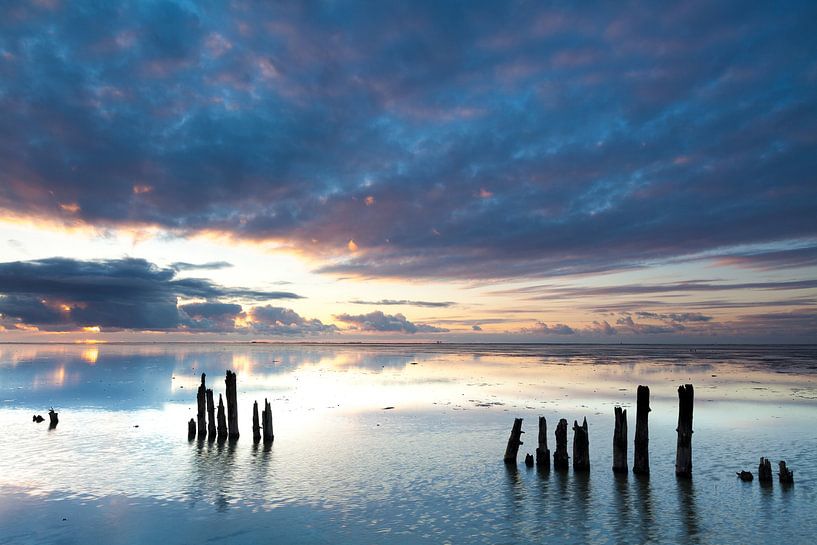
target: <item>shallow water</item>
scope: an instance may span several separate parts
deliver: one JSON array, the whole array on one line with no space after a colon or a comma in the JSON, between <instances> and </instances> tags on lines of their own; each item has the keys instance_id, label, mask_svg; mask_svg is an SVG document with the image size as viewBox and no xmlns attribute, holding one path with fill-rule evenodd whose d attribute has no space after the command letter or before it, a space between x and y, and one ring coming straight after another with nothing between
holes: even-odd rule
<instances>
[{"instance_id":1,"label":"shallow water","mask_svg":"<svg viewBox=\"0 0 817 545\"><path fill-rule=\"evenodd\" d=\"M525 543L551 541L570 543L813 543L817 534L817 347L695 347L528 345L377 345L155 344L151 345L0 345L0 458L0 543L190 543L208 540L220 543ZM538 415L548 417L550 450L557 419L588 419L592 468L589 474L529 471L521 462L526 452L534 452ZM617 477L610 471L614 405L629 408L630 445L634 428L636 385L651 386L650 448L651 478ZM201 371L217 395L224 392L224 370L237 371L241 437L236 443L187 441L187 423L196 413L195 395ZM677 386L691 381L695 386L692 482L675 480L674 461ZM792 487L739 482L734 471L756 468L760 456L786 460L796 475ZM270 448L253 445L250 429L252 400L272 402L276 439ZM516 471L500 462L514 417L523 417L527 434ZM30 421L33 413L45 414L51 405L61 413L57 430Z\"/></svg>"}]
</instances>

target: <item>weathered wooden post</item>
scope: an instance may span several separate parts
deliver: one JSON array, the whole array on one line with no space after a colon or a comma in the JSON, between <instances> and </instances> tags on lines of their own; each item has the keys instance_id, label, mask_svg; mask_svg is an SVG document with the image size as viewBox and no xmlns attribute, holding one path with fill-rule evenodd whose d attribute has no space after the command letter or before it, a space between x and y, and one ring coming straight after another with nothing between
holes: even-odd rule
<instances>
[{"instance_id":1,"label":"weathered wooden post","mask_svg":"<svg viewBox=\"0 0 817 545\"><path fill-rule=\"evenodd\" d=\"M208 421L208 439L211 441L216 439L217 428L216 427L215 413L215 409L212 389L207 389L206 392L207 417Z\"/></svg>"},{"instance_id":2,"label":"weathered wooden post","mask_svg":"<svg viewBox=\"0 0 817 545\"><path fill-rule=\"evenodd\" d=\"M536 464L539 469L548 470L550 469L550 452L547 445L547 425L545 417L539 416L538 448L536 450Z\"/></svg>"},{"instance_id":3,"label":"weathered wooden post","mask_svg":"<svg viewBox=\"0 0 817 545\"><path fill-rule=\"evenodd\" d=\"M529 453L527 453L525 457L525 462L526 467L530 467L529 468L534 466L534 456Z\"/></svg>"},{"instance_id":4,"label":"weathered wooden post","mask_svg":"<svg viewBox=\"0 0 817 545\"><path fill-rule=\"evenodd\" d=\"M650 471L649 458L649 441L648 418L650 410L649 401L650 394L649 387L645 386L639 385L637 391L637 403L636 426L634 445L634 455L633 474L649 475Z\"/></svg>"},{"instance_id":5,"label":"weathered wooden post","mask_svg":"<svg viewBox=\"0 0 817 545\"><path fill-rule=\"evenodd\" d=\"M761 483L769 483L773 482L773 478L770 460L761 456L758 468L758 478Z\"/></svg>"},{"instance_id":6,"label":"weathered wooden post","mask_svg":"<svg viewBox=\"0 0 817 545\"><path fill-rule=\"evenodd\" d=\"M676 472L677 476L685 478L692 478L692 449L691 442L693 431L692 427L693 417L693 410L694 392L692 384L686 384L678 387L679 405L679 411L677 431Z\"/></svg>"},{"instance_id":7,"label":"weathered wooden post","mask_svg":"<svg viewBox=\"0 0 817 545\"><path fill-rule=\"evenodd\" d=\"M227 411L227 421L228 435L230 439L237 439L239 436L237 401L236 375L233 371L227 370L225 382L226 384Z\"/></svg>"},{"instance_id":8,"label":"weathered wooden post","mask_svg":"<svg viewBox=\"0 0 817 545\"><path fill-rule=\"evenodd\" d=\"M221 394L219 394L219 401L217 411L217 436L219 441L223 441L227 438L228 432L226 423L225 412L223 401Z\"/></svg>"},{"instance_id":9,"label":"weathered wooden post","mask_svg":"<svg viewBox=\"0 0 817 545\"><path fill-rule=\"evenodd\" d=\"M191 418L188 423L188 440L192 440L195 439L196 435L196 421L192 418Z\"/></svg>"},{"instance_id":10,"label":"weathered wooden post","mask_svg":"<svg viewBox=\"0 0 817 545\"><path fill-rule=\"evenodd\" d=\"M272 443L274 439L273 423L270 403L265 399L265 406L262 418L263 434L264 443L267 444Z\"/></svg>"},{"instance_id":11,"label":"weathered wooden post","mask_svg":"<svg viewBox=\"0 0 817 545\"><path fill-rule=\"evenodd\" d=\"M197 433L200 440L204 440L207 434L206 419L206 398L205 373L201 373L201 382L197 392Z\"/></svg>"},{"instance_id":12,"label":"weathered wooden post","mask_svg":"<svg viewBox=\"0 0 817 545\"><path fill-rule=\"evenodd\" d=\"M254 401L253 406L252 428L253 432L253 441L258 442L261 438L259 419L258 406L257 401Z\"/></svg>"},{"instance_id":13,"label":"weathered wooden post","mask_svg":"<svg viewBox=\"0 0 817 545\"><path fill-rule=\"evenodd\" d=\"M566 419L560 419L555 431L556 447L554 454L554 461L553 465L555 470L566 470L569 466L569 457L567 451L567 429L568 423Z\"/></svg>"},{"instance_id":14,"label":"weathered wooden post","mask_svg":"<svg viewBox=\"0 0 817 545\"><path fill-rule=\"evenodd\" d=\"M52 407L49 411L49 416L50 420L49 429L53 429L57 427L57 426L59 422L58 415L57 411L56 413Z\"/></svg>"},{"instance_id":15,"label":"weathered wooden post","mask_svg":"<svg viewBox=\"0 0 817 545\"><path fill-rule=\"evenodd\" d=\"M515 418L511 433L507 445L503 460L507 464L511 464L515 465L517 462L517 455L519 446L523 444L521 440L521 434L524 433L521 429L523 418Z\"/></svg>"},{"instance_id":16,"label":"weathered wooden post","mask_svg":"<svg viewBox=\"0 0 817 545\"><path fill-rule=\"evenodd\" d=\"M779 479L780 483L785 484L793 484L793 472L788 469L785 461L779 461Z\"/></svg>"},{"instance_id":17,"label":"weathered wooden post","mask_svg":"<svg viewBox=\"0 0 817 545\"><path fill-rule=\"evenodd\" d=\"M627 439L628 432L627 417L627 411L618 406L614 408L615 422L613 441L613 463L612 470L616 473L628 473L627 452L628 448Z\"/></svg>"},{"instance_id":18,"label":"weathered wooden post","mask_svg":"<svg viewBox=\"0 0 817 545\"><path fill-rule=\"evenodd\" d=\"M588 426L585 417L581 426L574 419L573 464L574 471L587 471L590 469L589 456L589 447Z\"/></svg>"}]
</instances>

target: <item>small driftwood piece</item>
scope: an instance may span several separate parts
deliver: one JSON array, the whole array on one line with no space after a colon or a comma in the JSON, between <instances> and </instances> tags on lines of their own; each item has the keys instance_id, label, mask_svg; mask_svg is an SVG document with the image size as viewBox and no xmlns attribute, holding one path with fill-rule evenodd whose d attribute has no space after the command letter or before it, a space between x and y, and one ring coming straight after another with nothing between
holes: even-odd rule
<instances>
[{"instance_id":1,"label":"small driftwood piece","mask_svg":"<svg viewBox=\"0 0 817 545\"><path fill-rule=\"evenodd\" d=\"M515 465L517 462L517 456L519 447L524 443L521 440L521 434L524 433L521 428L523 419L521 418L515 418L511 433L507 445L503 460L507 464Z\"/></svg>"},{"instance_id":2,"label":"small driftwood piece","mask_svg":"<svg viewBox=\"0 0 817 545\"><path fill-rule=\"evenodd\" d=\"M221 394L219 394L219 402L217 408L217 437L220 442L226 439L228 435L225 413L225 410Z\"/></svg>"},{"instance_id":3,"label":"small driftwood piece","mask_svg":"<svg viewBox=\"0 0 817 545\"><path fill-rule=\"evenodd\" d=\"M736 473L740 480L744 482L749 482L753 481L753 474L749 471L742 470L742 471Z\"/></svg>"},{"instance_id":4,"label":"small driftwood piece","mask_svg":"<svg viewBox=\"0 0 817 545\"><path fill-rule=\"evenodd\" d=\"M567 451L567 429L568 423L566 419L560 419L555 431L556 447L553 458L554 460L553 465L555 470L566 470L569 466L569 457Z\"/></svg>"},{"instance_id":5,"label":"small driftwood piece","mask_svg":"<svg viewBox=\"0 0 817 545\"><path fill-rule=\"evenodd\" d=\"M32 420L36 423L40 423L44 421L44 417L43 419L42 415L36 414L38 415L34 415Z\"/></svg>"},{"instance_id":6,"label":"small driftwood piece","mask_svg":"<svg viewBox=\"0 0 817 545\"><path fill-rule=\"evenodd\" d=\"M615 423L613 441L613 463L612 470L616 473L628 473L627 452L628 446L627 437L628 433L627 416L627 411L619 407L614 407Z\"/></svg>"},{"instance_id":7,"label":"small driftwood piece","mask_svg":"<svg viewBox=\"0 0 817 545\"><path fill-rule=\"evenodd\" d=\"M263 439L265 444L273 443L274 439L273 423L270 403L265 399L265 406L262 417Z\"/></svg>"},{"instance_id":8,"label":"small driftwood piece","mask_svg":"<svg viewBox=\"0 0 817 545\"><path fill-rule=\"evenodd\" d=\"M771 464L769 459L761 456L760 461L758 468L758 478L760 482L765 483L769 483L773 482L773 478Z\"/></svg>"},{"instance_id":9,"label":"small driftwood piece","mask_svg":"<svg viewBox=\"0 0 817 545\"><path fill-rule=\"evenodd\" d=\"M212 441L216 439L217 430L215 416L215 409L212 389L207 389L206 392L207 420L208 418L208 440Z\"/></svg>"},{"instance_id":10,"label":"small driftwood piece","mask_svg":"<svg viewBox=\"0 0 817 545\"><path fill-rule=\"evenodd\" d=\"M259 418L258 405L257 401L254 401L253 406L252 426L253 434L253 441L257 443L261 438L261 427L259 423Z\"/></svg>"},{"instance_id":11,"label":"small driftwood piece","mask_svg":"<svg viewBox=\"0 0 817 545\"><path fill-rule=\"evenodd\" d=\"M550 452L547 443L547 423L545 417L540 416L538 423L539 427L538 434L538 446L536 450L536 465L539 469L548 470L550 469Z\"/></svg>"},{"instance_id":12,"label":"small driftwood piece","mask_svg":"<svg viewBox=\"0 0 817 545\"><path fill-rule=\"evenodd\" d=\"M205 373L201 373L201 381L197 393L197 434L199 439L204 440L207 434L206 417L206 398Z\"/></svg>"},{"instance_id":13,"label":"small driftwood piece","mask_svg":"<svg viewBox=\"0 0 817 545\"><path fill-rule=\"evenodd\" d=\"M188 440L191 440L195 439L196 435L196 429L197 427L196 422L192 417L188 422Z\"/></svg>"},{"instance_id":14,"label":"small driftwood piece","mask_svg":"<svg viewBox=\"0 0 817 545\"><path fill-rule=\"evenodd\" d=\"M650 410L649 403L650 394L649 387L645 386L639 385L637 391L637 402L636 425L634 445L634 451L633 474L649 475L650 471L649 458L649 439L648 418Z\"/></svg>"},{"instance_id":15,"label":"small driftwood piece","mask_svg":"<svg viewBox=\"0 0 817 545\"><path fill-rule=\"evenodd\" d=\"M779 461L779 481L784 484L793 484L793 471L787 468L785 461Z\"/></svg>"},{"instance_id":16,"label":"small driftwood piece","mask_svg":"<svg viewBox=\"0 0 817 545\"><path fill-rule=\"evenodd\" d=\"M236 373L227 369L225 378L226 388L227 412L227 423L228 435L230 439L237 439L239 436L237 398Z\"/></svg>"},{"instance_id":17,"label":"small driftwood piece","mask_svg":"<svg viewBox=\"0 0 817 545\"><path fill-rule=\"evenodd\" d=\"M693 411L694 391L691 383L678 387L679 405L679 411L677 431L676 468L676 476L684 478L692 478L692 447L691 443L693 431L692 427L693 417Z\"/></svg>"},{"instance_id":18,"label":"small driftwood piece","mask_svg":"<svg viewBox=\"0 0 817 545\"><path fill-rule=\"evenodd\" d=\"M59 422L58 415L57 411L56 413L52 407L48 412L50 420L49 429L53 429L57 427L57 426Z\"/></svg>"},{"instance_id":19,"label":"small driftwood piece","mask_svg":"<svg viewBox=\"0 0 817 545\"><path fill-rule=\"evenodd\" d=\"M573 464L574 471L587 471L590 469L589 456L589 447L588 426L585 417L581 426L574 419Z\"/></svg>"},{"instance_id":20,"label":"small driftwood piece","mask_svg":"<svg viewBox=\"0 0 817 545\"><path fill-rule=\"evenodd\" d=\"M534 466L534 456L529 453L527 453L525 459L525 465L530 468Z\"/></svg>"}]
</instances>

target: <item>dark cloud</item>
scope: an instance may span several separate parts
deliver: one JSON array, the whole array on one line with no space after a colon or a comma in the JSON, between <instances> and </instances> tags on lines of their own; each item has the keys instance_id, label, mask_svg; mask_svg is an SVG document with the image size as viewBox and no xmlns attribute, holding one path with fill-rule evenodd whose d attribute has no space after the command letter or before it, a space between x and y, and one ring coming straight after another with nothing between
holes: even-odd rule
<instances>
[{"instance_id":1,"label":"dark cloud","mask_svg":"<svg viewBox=\"0 0 817 545\"><path fill-rule=\"evenodd\" d=\"M543 322L537 322L533 327L521 329L522 333L537 335L548 335L552 334L559 335L572 335L577 332L571 327L565 324L559 323L553 325L549 325Z\"/></svg>"},{"instance_id":2,"label":"dark cloud","mask_svg":"<svg viewBox=\"0 0 817 545\"><path fill-rule=\"evenodd\" d=\"M385 314L381 311L374 311L366 314L352 315L344 313L335 316L336 319L345 323L351 324L353 328L362 331L395 332L414 334L415 333L440 333L447 332L450 330L425 324L415 323L411 322L403 315L398 313L393 315Z\"/></svg>"},{"instance_id":3,"label":"dark cloud","mask_svg":"<svg viewBox=\"0 0 817 545\"><path fill-rule=\"evenodd\" d=\"M177 279L175 269L158 267L142 259L131 258L110 260L85 261L63 258L50 258L37 260L0 263L0 313L5 323L35 326L43 329L66 330L94 326L106 329L139 329L162 330L182 328L200 329L225 328L230 316L241 311L240 305L217 301L223 299L254 301L300 298L296 294L288 292L270 292L220 286L207 280L191 278ZM203 299L208 302L177 307L178 298Z\"/></svg>"},{"instance_id":4,"label":"dark cloud","mask_svg":"<svg viewBox=\"0 0 817 545\"><path fill-rule=\"evenodd\" d=\"M100 225L157 225L178 234L220 232L249 240L282 240L329 259L319 270L341 274L484 278L575 274L637 268L656 261L704 254L731 255L731 247L813 240L816 235L817 76L812 53L817 47L817 5L807 1L774 4L694 0L671 6L651 2L597 5L476 2L334 3L65 2L50 12L25 1L5 9L0 32L0 209L12 214ZM814 266L813 249L731 259L734 263L771 268ZM359 251L346 251L351 239Z\"/></svg>"},{"instance_id":5,"label":"dark cloud","mask_svg":"<svg viewBox=\"0 0 817 545\"><path fill-rule=\"evenodd\" d=\"M214 261L200 264L196 264L184 262L175 262L170 264L170 268L179 271L202 270L218 270L232 267L233 265L225 261Z\"/></svg>"},{"instance_id":6,"label":"dark cloud","mask_svg":"<svg viewBox=\"0 0 817 545\"><path fill-rule=\"evenodd\" d=\"M253 332L281 335L309 335L338 332L338 328L332 324L325 324L317 319L305 319L291 309L267 305L254 307L247 313L247 317L250 322L250 327Z\"/></svg>"},{"instance_id":7,"label":"dark cloud","mask_svg":"<svg viewBox=\"0 0 817 545\"><path fill-rule=\"evenodd\" d=\"M446 308L456 305L456 302L444 301L439 302L429 301L401 300L384 299L377 301L371 301L353 300L348 302L353 304L372 305L395 306L412 306L432 308Z\"/></svg>"}]
</instances>

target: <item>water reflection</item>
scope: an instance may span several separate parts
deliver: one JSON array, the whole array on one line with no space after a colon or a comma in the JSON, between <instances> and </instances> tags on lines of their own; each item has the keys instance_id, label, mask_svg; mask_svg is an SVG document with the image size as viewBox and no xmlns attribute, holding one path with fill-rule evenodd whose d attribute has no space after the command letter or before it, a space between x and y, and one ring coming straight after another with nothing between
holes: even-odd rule
<instances>
[{"instance_id":1,"label":"water reflection","mask_svg":"<svg viewBox=\"0 0 817 545\"><path fill-rule=\"evenodd\" d=\"M653 513L653 504L650 479L648 475L633 475L631 486L636 490L636 497L635 495L637 515L639 523L637 528L638 542L643 543L653 542L656 538L655 534L656 522Z\"/></svg>"},{"instance_id":2,"label":"water reflection","mask_svg":"<svg viewBox=\"0 0 817 545\"><path fill-rule=\"evenodd\" d=\"M692 479L684 478L676 478L677 486L678 504L681 524L682 526L680 536L690 543L701 543L699 527L699 521L695 491L695 486Z\"/></svg>"}]
</instances>

